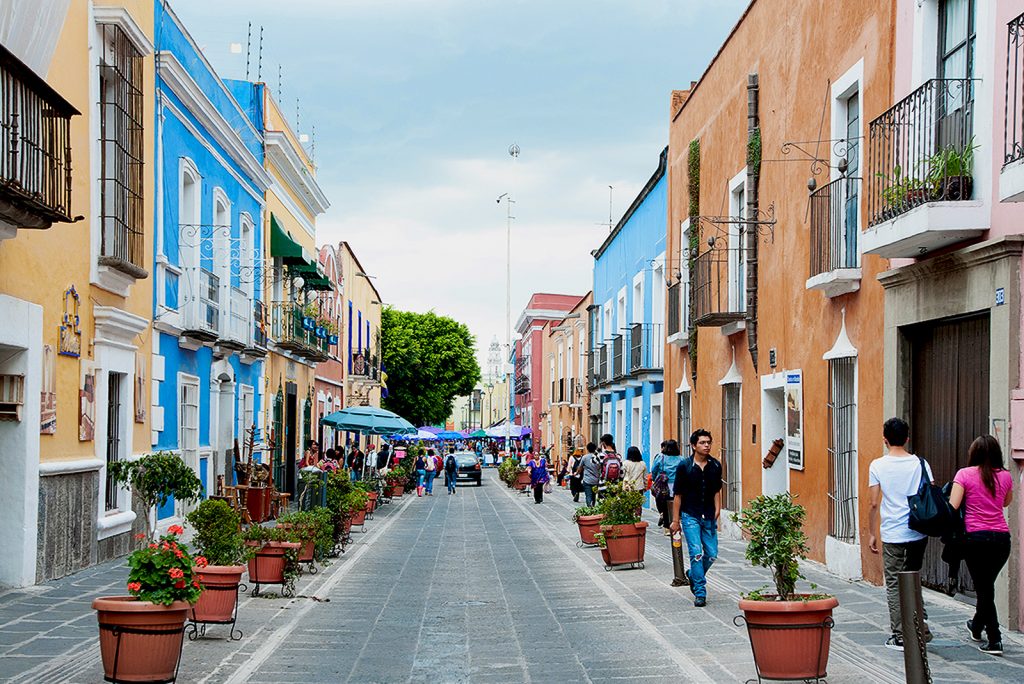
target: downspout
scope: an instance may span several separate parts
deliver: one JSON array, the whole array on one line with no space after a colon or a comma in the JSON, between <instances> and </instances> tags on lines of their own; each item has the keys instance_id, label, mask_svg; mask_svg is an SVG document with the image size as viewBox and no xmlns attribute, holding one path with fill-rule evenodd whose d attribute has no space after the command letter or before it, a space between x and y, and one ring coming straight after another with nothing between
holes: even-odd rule
<instances>
[{"instance_id":1,"label":"downspout","mask_svg":"<svg viewBox=\"0 0 1024 684\"><path fill-rule=\"evenodd\" d=\"M757 73L748 74L747 94L748 114L748 131L746 185L746 213L748 222L745 226L745 246L747 251L746 270L746 309L745 314L748 348L755 371L758 367L757 308L758 298L758 254L759 232L758 228L759 208L758 190L761 159L761 138L758 115L759 78Z\"/></svg>"}]
</instances>

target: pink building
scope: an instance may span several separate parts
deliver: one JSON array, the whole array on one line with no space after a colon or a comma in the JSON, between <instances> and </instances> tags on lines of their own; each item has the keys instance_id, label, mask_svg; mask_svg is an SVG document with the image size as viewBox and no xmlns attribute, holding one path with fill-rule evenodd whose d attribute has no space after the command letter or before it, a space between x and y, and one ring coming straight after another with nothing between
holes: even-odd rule
<instances>
[{"instance_id":1,"label":"pink building","mask_svg":"<svg viewBox=\"0 0 1024 684\"><path fill-rule=\"evenodd\" d=\"M535 448L549 446L556 438L543 433L542 414L545 406L543 392L543 357L544 341L551 325L558 325L584 297L575 295L536 293L531 296L527 306L519 316L514 329L521 337L515 343L514 399L515 413L514 422L531 428L531 441Z\"/></svg>"}]
</instances>

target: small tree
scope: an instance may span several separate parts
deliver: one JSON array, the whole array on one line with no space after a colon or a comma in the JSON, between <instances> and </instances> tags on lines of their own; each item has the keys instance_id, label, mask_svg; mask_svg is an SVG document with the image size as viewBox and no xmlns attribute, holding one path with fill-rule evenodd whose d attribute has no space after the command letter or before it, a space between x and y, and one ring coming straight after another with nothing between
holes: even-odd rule
<instances>
[{"instance_id":1,"label":"small tree","mask_svg":"<svg viewBox=\"0 0 1024 684\"><path fill-rule=\"evenodd\" d=\"M155 507L164 505L173 496L178 501L193 502L200 498L203 492L202 482L181 458L169 452L162 451L134 460L117 461L108 465L108 471L113 480L122 485L129 486L145 506L148 517ZM156 540L156 520L154 515L148 521L149 538Z\"/></svg>"},{"instance_id":2,"label":"small tree","mask_svg":"<svg viewBox=\"0 0 1024 684\"><path fill-rule=\"evenodd\" d=\"M799 560L805 559L808 551L807 540L802 528L806 515L804 507L795 503L788 492L772 496L758 496L738 513L734 513L730 516L750 538L744 555L754 565L771 570L779 601L793 600L797 581L803 577L799 570Z\"/></svg>"}]
</instances>

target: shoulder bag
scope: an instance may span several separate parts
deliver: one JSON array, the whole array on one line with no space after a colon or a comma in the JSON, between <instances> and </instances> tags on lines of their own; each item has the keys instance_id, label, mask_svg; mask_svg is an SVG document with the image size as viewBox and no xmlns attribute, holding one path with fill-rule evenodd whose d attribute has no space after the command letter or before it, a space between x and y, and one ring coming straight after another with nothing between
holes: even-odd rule
<instances>
[{"instance_id":1,"label":"shoulder bag","mask_svg":"<svg viewBox=\"0 0 1024 684\"><path fill-rule=\"evenodd\" d=\"M917 492L908 497L909 513L908 527L913 530L928 536L940 537L946 534L955 526L955 516L953 510L939 486L932 484L928 477L927 471L924 459L919 456L921 468L921 477Z\"/></svg>"}]
</instances>

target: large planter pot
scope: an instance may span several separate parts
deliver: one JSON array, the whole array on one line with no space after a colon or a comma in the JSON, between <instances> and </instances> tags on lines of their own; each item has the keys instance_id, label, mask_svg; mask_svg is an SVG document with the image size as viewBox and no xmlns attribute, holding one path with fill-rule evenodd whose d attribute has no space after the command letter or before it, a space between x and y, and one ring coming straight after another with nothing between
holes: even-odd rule
<instances>
[{"instance_id":1,"label":"large planter pot","mask_svg":"<svg viewBox=\"0 0 1024 684\"><path fill-rule=\"evenodd\" d=\"M758 601L743 599L738 603L747 626L756 668L761 679L805 680L825 678L830 646L831 615L838 602L835 597L804 601Z\"/></svg>"},{"instance_id":2,"label":"large planter pot","mask_svg":"<svg viewBox=\"0 0 1024 684\"><path fill-rule=\"evenodd\" d=\"M192 622L223 624L233 623L235 619L235 610L237 603L237 591L246 566L223 566L209 565L198 570L199 580L203 588L202 594L190 611L189 618Z\"/></svg>"},{"instance_id":3,"label":"large planter pot","mask_svg":"<svg viewBox=\"0 0 1024 684\"><path fill-rule=\"evenodd\" d=\"M605 542L601 549L602 556L607 570L615 566L628 565L636 565L642 567L645 553L646 530L649 524L645 521L631 524L607 526L601 525L600 530L604 537Z\"/></svg>"},{"instance_id":4,"label":"large planter pot","mask_svg":"<svg viewBox=\"0 0 1024 684\"><path fill-rule=\"evenodd\" d=\"M518 473L514 484L514 488L521 491L526 489L530 486L531 478L529 471L523 471Z\"/></svg>"},{"instance_id":5,"label":"large planter pot","mask_svg":"<svg viewBox=\"0 0 1024 684\"><path fill-rule=\"evenodd\" d=\"M355 525L363 526L365 522L367 512L365 508L357 511L353 511L349 513L350 526Z\"/></svg>"},{"instance_id":6,"label":"large planter pot","mask_svg":"<svg viewBox=\"0 0 1024 684\"><path fill-rule=\"evenodd\" d=\"M175 680L183 641L184 625L189 609L189 603L181 601L165 606L137 600L132 597L105 597L94 599L92 606L97 612L100 648L105 680L113 682L170 682Z\"/></svg>"},{"instance_id":7,"label":"large planter pot","mask_svg":"<svg viewBox=\"0 0 1024 684\"><path fill-rule=\"evenodd\" d=\"M270 489L265 487L250 487L246 493L246 507L253 522L262 522L270 518L270 506L271 500L270 493Z\"/></svg>"},{"instance_id":8,"label":"large planter pot","mask_svg":"<svg viewBox=\"0 0 1024 684\"><path fill-rule=\"evenodd\" d=\"M300 544L292 542L281 542L271 541L263 545L248 562L248 572L249 580L256 585L253 595L258 595L260 584L275 584L284 585L285 581L284 574L286 563L285 553L289 550L296 550L300 549Z\"/></svg>"},{"instance_id":9,"label":"large planter pot","mask_svg":"<svg viewBox=\"0 0 1024 684\"><path fill-rule=\"evenodd\" d=\"M384 491L384 496L391 498L397 498L402 496L405 488L404 484L392 484L385 486Z\"/></svg>"},{"instance_id":10,"label":"large planter pot","mask_svg":"<svg viewBox=\"0 0 1024 684\"><path fill-rule=\"evenodd\" d=\"M315 539L311 538L302 540L298 555L298 562L303 563L310 563L314 561L315 547ZM295 529L291 523L281 523L276 526L282 530L291 531ZM302 532L309 532L309 528L303 528Z\"/></svg>"},{"instance_id":11,"label":"large planter pot","mask_svg":"<svg viewBox=\"0 0 1024 684\"><path fill-rule=\"evenodd\" d=\"M372 515L376 508L378 497L379 496L377 492L367 492L368 500L366 512Z\"/></svg>"},{"instance_id":12,"label":"large planter pot","mask_svg":"<svg viewBox=\"0 0 1024 684\"><path fill-rule=\"evenodd\" d=\"M577 519L581 540L581 545L596 545L597 543L595 536L600 530L600 523L604 517L603 515L593 515L589 516L581 516Z\"/></svg>"}]
</instances>

